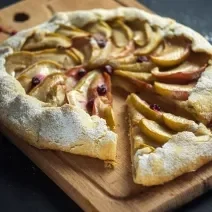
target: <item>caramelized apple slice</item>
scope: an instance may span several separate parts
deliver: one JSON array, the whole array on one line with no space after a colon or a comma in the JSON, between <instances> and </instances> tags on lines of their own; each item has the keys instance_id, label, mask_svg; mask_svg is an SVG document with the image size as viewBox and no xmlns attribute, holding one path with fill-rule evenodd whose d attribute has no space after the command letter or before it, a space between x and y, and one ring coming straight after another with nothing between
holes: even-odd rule
<instances>
[{"instance_id":1,"label":"caramelized apple slice","mask_svg":"<svg viewBox=\"0 0 212 212\"><path fill-rule=\"evenodd\" d=\"M109 62L109 63L113 64L118 67L120 65L132 63L136 63L137 59L137 57L132 54L119 58L115 59L111 59Z\"/></svg>"},{"instance_id":2,"label":"caramelized apple slice","mask_svg":"<svg viewBox=\"0 0 212 212\"><path fill-rule=\"evenodd\" d=\"M89 36L89 33L78 28L74 26L69 26L61 24L57 30L56 29L56 33L66 36L70 38L76 37L80 37Z\"/></svg>"},{"instance_id":3,"label":"caramelized apple slice","mask_svg":"<svg viewBox=\"0 0 212 212\"><path fill-rule=\"evenodd\" d=\"M71 91L67 93L67 97L69 104L79 107L85 110L85 111L89 111L87 110L88 102L88 91L93 80L97 77L98 77L99 72L97 71L91 71L82 78L80 80L76 85ZM93 101L92 103L92 108L93 106Z\"/></svg>"},{"instance_id":4,"label":"caramelized apple slice","mask_svg":"<svg viewBox=\"0 0 212 212\"><path fill-rule=\"evenodd\" d=\"M44 49L49 48L55 48L59 46L62 47L67 48L71 46L71 40L69 39L65 36L55 33L34 33L32 36L27 39L22 48L24 50L29 50L31 51Z\"/></svg>"},{"instance_id":5,"label":"caramelized apple slice","mask_svg":"<svg viewBox=\"0 0 212 212\"><path fill-rule=\"evenodd\" d=\"M121 20L115 20L110 23L110 25L112 28L112 39L115 45L120 48L126 47L132 39L133 38L133 34L130 28Z\"/></svg>"},{"instance_id":6,"label":"caramelized apple slice","mask_svg":"<svg viewBox=\"0 0 212 212\"><path fill-rule=\"evenodd\" d=\"M196 53L197 54L193 56L183 63L177 67L169 70L167 71L159 71L159 69L156 69L152 70L152 73L155 78L160 81L175 83L179 83L179 84L191 81L199 78L201 74L205 69L207 65L207 62L208 58ZM198 54L199 56L199 57L197 56Z\"/></svg>"},{"instance_id":7,"label":"caramelized apple slice","mask_svg":"<svg viewBox=\"0 0 212 212\"><path fill-rule=\"evenodd\" d=\"M30 78L31 78L37 75L38 74L46 76L53 73L60 72L62 71L62 66L61 66L57 63L53 61L49 60L44 60L39 62L38 62L29 67L20 74L17 78L18 79L22 76L26 76Z\"/></svg>"},{"instance_id":8,"label":"caramelized apple slice","mask_svg":"<svg viewBox=\"0 0 212 212\"><path fill-rule=\"evenodd\" d=\"M20 73L34 62L34 54L30 52L24 51L20 51L22 52L16 52L6 57L5 67L7 72L11 75L15 77L17 77Z\"/></svg>"},{"instance_id":9,"label":"caramelized apple slice","mask_svg":"<svg viewBox=\"0 0 212 212\"><path fill-rule=\"evenodd\" d=\"M207 134L209 135L212 133L202 124L198 124L191 120L189 120L185 118L173 115L174 114L167 113L163 113L163 120L166 126L167 126L172 130L177 131L175 132L188 131L195 133L197 135L203 135Z\"/></svg>"},{"instance_id":10,"label":"caramelized apple slice","mask_svg":"<svg viewBox=\"0 0 212 212\"><path fill-rule=\"evenodd\" d=\"M114 75L112 78L112 85L115 87L117 87L125 90L126 92L131 93L140 92L140 91L145 89L150 90L152 90L152 85L147 83L143 81L140 81L136 79L132 78L129 80L126 78L119 76Z\"/></svg>"},{"instance_id":11,"label":"caramelized apple slice","mask_svg":"<svg viewBox=\"0 0 212 212\"><path fill-rule=\"evenodd\" d=\"M30 66L17 77L17 80L21 83L27 93L31 87L32 85L33 87L33 79L37 78L37 80L36 84L39 84L44 78L50 74L57 73L62 71L62 67L58 64L52 61L41 61L37 63L36 63L31 66Z\"/></svg>"},{"instance_id":12,"label":"caramelized apple slice","mask_svg":"<svg viewBox=\"0 0 212 212\"><path fill-rule=\"evenodd\" d=\"M115 120L113 112L111 105L108 104L104 102L104 98L103 98L99 96L95 98L93 108L92 114L95 115L97 115L102 118L105 119L107 124L110 128L110 129L114 131L115 129Z\"/></svg>"},{"instance_id":13,"label":"caramelized apple slice","mask_svg":"<svg viewBox=\"0 0 212 212\"><path fill-rule=\"evenodd\" d=\"M198 126L199 125L194 122L195 121L189 120L187 119L182 117L176 116L172 114L168 113L163 113L163 120L166 126L167 126L171 129L178 132L185 131L190 131L195 132L197 130Z\"/></svg>"},{"instance_id":14,"label":"caramelized apple slice","mask_svg":"<svg viewBox=\"0 0 212 212\"><path fill-rule=\"evenodd\" d=\"M141 119L140 123L139 124L141 131L150 138L154 140L154 141L159 143L162 144L166 143L172 136L174 133L165 128L154 121L146 119Z\"/></svg>"},{"instance_id":15,"label":"caramelized apple slice","mask_svg":"<svg viewBox=\"0 0 212 212\"><path fill-rule=\"evenodd\" d=\"M60 106L66 103L66 93L65 86L65 82L67 78L64 74L58 73L54 73L45 78L42 83L32 89L29 93L29 95L33 96L40 100L41 101L50 103L54 106Z\"/></svg>"},{"instance_id":16,"label":"caramelized apple slice","mask_svg":"<svg viewBox=\"0 0 212 212\"><path fill-rule=\"evenodd\" d=\"M83 28L86 32L87 31L95 36L97 34L99 34L103 36L107 39L111 37L112 33L112 30L109 25L105 22L101 20L98 21L93 23L90 23Z\"/></svg>"},{"instance_id":17,"label":"caramelized apple slice","mask_svg":"<svg viewBox=\"0 0 212 212\"><path fill-rule=\"evenodd\" d=\"M165 46L164 50L161 53L153 55L150 56L151 60L157 65L165 67L168 67L180 64L182 62L187 58L190 52L190 49L188 44L189 43L184 40L180 40L176 38L174 39L175 38L171 39L166 42L165 41Z\"/></svg>"},{"instance_id":18,"label":"caramelized apple slice","mask_svg":"<svg viewBox=\"0 0 212 212\"><path fill-rule=\"evenodd\" d=\"M129 79L136 79L142 81L149 82L151 82L155 79L153 78L151 73L139 72L121 71L123 70L115 70L114 73L114 75L118 75Z\"/></svg>"},{"instance_id":19,"label":"caramelized apple slice","mask_svg":"<svg viewBox=\"0 0 212 212\"><path fill-rule=\"evenodd\" d=\"M77 57L80 64L82 64L84 61L84 56L81 52L74 48L70 48L69 50Z\"/></svg>"},{"instance_id":20,"label":"caramelized apple slice","mask_svg":"<svg viewBox=\"0 0 212 212\"><path fill-rule=\"evenodd\" d=\"M73 47L80 51L84 56L84 64L87 64L89 68L89 69L93 69L98 66L100 66L105 63L108 59L108 57L111 52L111 47L112 49L111 42L109 41L107 42L105 47L104 48L100 48L96 40L92 38L91 39L87 37L76 37L76 38L72 40L73 44Z\"/></svg>"},{"instance_id":21,"label":"caramelized apple slice","mask_svg":"<svg viewBox=\"0 0 212 212\"><path fill-rule=\"evenodd\" d=\"M139 98L136 94L132 94L128 96L127 100L127 104L132 103L136 109L138 111L142 114L147 118L158 122L162 122L162 113L159 111L151 109L149 105L144 101Z\"/></svg>"},{"instance_id":22,"label":"caramelized apple slice","mask_svg":"<svg viewBox=\"0 0 212 212\"><path fill-rule=\"evenodd\" d=\"M163 96L171 98L178 100L187 100L190 93L194 87L196 83L191 83L186 85L172 84L168 84L156 82L155 81L154 86L155 92Z\"/></svg>"},{"instance_id":23,"label":"caramelized apple slice","mask_svg":"<svg viewBox=\"0 0 212 212\"><path fill-rule=\"evenodd\" d=\"M148 39L148 43L144 46L135 50L135 54L138 55L146 55L150 53L157 48L157 47L161 42L163 38L162 32L161 29L157 28L153 31L152 27L147 23L145 23L144 26L146 34Z\"/></svg>"},{"instance_id":24,"label":"caramelized apple slice","mask_svg":"<svg viewBox=\"0 0 212 212\"><path fill-rule=\"evenodd\" d=\"M120 63L116 61L112 61L110 62L114 69L117 69L125 71L126 69L126 71L137 72L151 72L151 70L156 66L151 62L136 63L130 64L120 64Z\"/></svg>"},{"instance_id":25,"label":"caramelized apple slice","mask_svg":"<svg viewBox=\"0 0 212 212\"><path fill-rule=\"evenodd\" d=\"M51 60L56 62L64 67L64 68L69 69L81 63L80 59L70 50L66 50L52 49L47 49L47 50L35 52L34 55L35 60L39 61L44 60Z\"/></svg>"},{"instance_id":26,"label":"caramelized apple slice","mask_svg":"<svg viewBox=\"0 0 212 212\"><path fill-rule=\"evenodd\" d=\"M132 53L133 53L133 52L135 48L134 43L135 42L131 41L124 47L117 47L114 45L112 45L111 57L112 58L122 58L127 56Z\"/></svg>"},{"instance_id":27,"label":"caramelized apple slice","mask_svg":"<svg viewBox=\"0 0 212 212\"><path fill-rule=\"evenodd\" d=\"M103 65L107 62L109 57L111 53L112 48L112 44L110 40L107 41L109 42L107 42L105 47L103 48L99 48L96 46L94 45L97 45L93 43L92 46L93 44L93 51L91 57L88 62L87 67L90 69L94 69L99 67Z\"/></svg>"},{"instance_id":28,"label":"caramelized apple slice","mask_svg":"<svg viewBox=\"0 0 212 212\"><path fill-rule=\"evenodd\" d=\"M147 36L145 32L144 26L144 22L140 20L134 20L132 21L127 23L129 27L130 27L133 32L133 39L136 44L141 47L142 47L147 44L148 41Z\"/></svg>"},{"instance_id":29,"label":"caramelized apple slice","mask_svg":"<svg viewBox=\"0 0 212 212\"><path fill-rule=\"evenodd\" d=\"M165 47L165 43L163 40L159 45L159 46L150 54L154 56L155 55L159 55L160 54L164 51Z\"/></svg>"}]
</instances>

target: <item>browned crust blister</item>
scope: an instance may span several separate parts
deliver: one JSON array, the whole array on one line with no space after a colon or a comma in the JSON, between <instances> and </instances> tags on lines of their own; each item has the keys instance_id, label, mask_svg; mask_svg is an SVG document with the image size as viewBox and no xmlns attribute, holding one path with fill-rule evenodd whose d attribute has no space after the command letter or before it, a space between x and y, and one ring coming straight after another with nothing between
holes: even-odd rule
<instances>
[{"instance_id":1,"label":"browned crust blister","mask_svg":"<svg viewBox=\"0 0 212 212\"><path fill-rule=\"evenodd\" d=\"M157 26L161 28L163 35L171 37L177 35L187 37L191 42L191 47L194 52L205 52L212 55L212 47L201 35L189 28L177 23L171 19L153 15L135 8L117 8L119 9L108 10L98 9L87 11L81 11L61 13L56 14L50 21L36 27L23 31L3 42L0 48L0 109L1 115L0 119L10 130L19 135L30 144L39 148L59 150L77 154L95 157L105 160L115 160L116 154L117 135L113 132L109 130L104 120L96 116L90 116L80 108L67 105L60 107L49 107L47 104L27 95L19 82L7 73L4 66L6 56L20 49L26 39L36 31L53 32L58 28L59 24L74 25L78 27L82 27L91 22L94 22L100 19L105 20L109 20L118 17L122 17L126 20L132 20L139 19L146 21L152 26ZM163 183L173 179L182 174L196 169L212 159L212 145L210 135L203 137L201 141L193 134L188 132L184 132L176 135L161 148L157 148L153 153L140 155L139 153L132 157L135 170L134 182L149 186ZM193 110L199 112L196 102L201 95L207 95L206 90L210 93L211 85L207 80L212 81L210 66L199 80L200 82L191 94L187 102L193 106ZM211 109L202 116L211 116ZM208 101L204 100L207 102L205 106L207 108Z\"/></svg>"}]
</instances>

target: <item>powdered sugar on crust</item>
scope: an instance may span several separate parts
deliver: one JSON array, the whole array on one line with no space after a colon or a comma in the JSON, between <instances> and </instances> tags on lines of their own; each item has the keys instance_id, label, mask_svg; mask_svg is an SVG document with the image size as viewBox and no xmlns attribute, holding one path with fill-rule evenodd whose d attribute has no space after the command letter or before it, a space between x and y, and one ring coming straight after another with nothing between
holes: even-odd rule
<instances>
[{"instance_id":1,"label":"powdered sugar on crust","mask_svg":"<svg viewBox=\"0 0 212 212\"><path fill-rule=\"evenodd\" d=\"M157 148L153 153L147 154L136 154L134 158L134 165L136 169L134 177L134 182L148 186L162 184L175 178L183 174L184 173L194 171L206 163L212 160L212 152L210 151L212 148L212 137L208 135L196 137L193 133L189 132L182 132L175 135L161 148Z\"/></svg>"}]
</instances>

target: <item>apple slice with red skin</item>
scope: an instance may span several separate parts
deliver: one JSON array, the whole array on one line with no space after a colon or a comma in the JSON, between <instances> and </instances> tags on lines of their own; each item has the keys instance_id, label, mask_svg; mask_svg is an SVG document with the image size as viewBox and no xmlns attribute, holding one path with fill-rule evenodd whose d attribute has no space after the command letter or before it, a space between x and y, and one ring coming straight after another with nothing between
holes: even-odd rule
<instances>
[{"instance_id":1,"label":"apple slice with red skin","mask_svg":"<svg viewBox=\"0 0 212 212\"><path fill-rule=\"evenodd\" d=\"M127 71L119 70L115 70L114 73L114 75L118 75L129 79L133 78L131 79L136 79L140 81L143 81L149 83L154 81L154 78L151 73L141 72L135 72Z\"/></svg>"},{"instance_id":2,"label":"apple slice with red skin","mask_svg":"<svg viewBox=\"0 0 212 212\"><path fill-rule=\"evenodd\" d=\"M144 90L152 91L153 88L152 85L147 83L143 81L138 80L134 78L131 78L129 79L121 76L115 75L112 78L112 83L114 87L120 88L124 90L129 93L133 93L140 92Z\"/></svg>"},{"instance_id":3,"label":"apple slice with red skin","mask_svg":"<svg viewBox=\"0 0 212 212\"><path fill-rule=\"evenodd\" d=\"M155 82L154 85L154 91L162 96L163 96L174 99L179 100L187 100L190 93L194 87L196 83L192 83L185 85L173 84L169 84L157 82Z\"/></svg>"},{"instance_id":4,"label":"apple slice with red skin","mask_svg":"<svg viewBox=\"0 0 212 212\"><path fill-rule=\"evenodd\" d=\"M190 53L190 48L189 43L184 40L180 40L177 38L172 38L174 39L170 39L165 42L165 47L163 51L157 54L151 55L150 56L151 59L156 65L164 67L168 67L177 65L184 61L189 55Z\"/></svg>"},{"instance_id":5,"label":"apple slice with red skin","mask_svg":"<svg viewBox=\"0 0 212 212\"><path fill-rule=\"evenodd\" d=\"M178 83L180 84L187 83L199 78L201 74L205 69L207 67L207 63L209 58L206 54L200 53L195 53L191 55L190 56L185 62L178 66L172 69L170 69L167 71L161 71L158 69L151 70L153 75L156 79L158 81L170 83Z\"/></svg>"}]
</instances>

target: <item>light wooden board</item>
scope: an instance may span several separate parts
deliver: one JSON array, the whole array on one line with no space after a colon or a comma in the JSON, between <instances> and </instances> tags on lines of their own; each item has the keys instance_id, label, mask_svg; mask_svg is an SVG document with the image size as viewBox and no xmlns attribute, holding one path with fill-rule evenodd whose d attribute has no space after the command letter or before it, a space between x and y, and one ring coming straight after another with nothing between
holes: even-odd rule
<instances>
[{"instance_id":1,"label":"light wooden board","mask_svg":"<svg viewBox=\"0 0 212 212\"><path fill-rule=\"evenodd\" d=\"M105 169L102 161L95 159L72 155L66 153L49 151L42 150L38 150L28 145L14 135L1 125L1 131L39 167L81 207L86 211L166 211L177 207L195 198L211 188L212 182L212 166L209 164L203 167L196 172L187 174L173 181L162 186L158 186L147 188L134 184L132 178L130 159L129 143L127 133L127 124L125 118L125 107L124 102L125 96L121 96L118 92L114 94L114 108L117 116L119 137L118 144L117 165L114 170ZM78 1L62 0L27 0L4 9L0 11L0 25L9 30L20 30L40 23L50 18L53 13L57 11L64 11L81 9L104 8L114 8L120 6L131 6L143 8L140 4L132 0L118 0L118 2L111 0L104 1L96 0L84 0ZM30 14L30 19L22 23L17 23L13 21L13 15L17 12L24 12ZM4 39L8 36L0 33L0 40Z\"/></svg>"}]
</instances>

